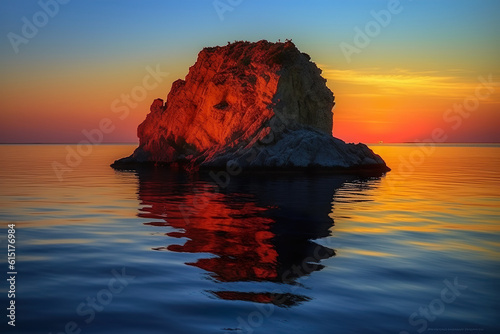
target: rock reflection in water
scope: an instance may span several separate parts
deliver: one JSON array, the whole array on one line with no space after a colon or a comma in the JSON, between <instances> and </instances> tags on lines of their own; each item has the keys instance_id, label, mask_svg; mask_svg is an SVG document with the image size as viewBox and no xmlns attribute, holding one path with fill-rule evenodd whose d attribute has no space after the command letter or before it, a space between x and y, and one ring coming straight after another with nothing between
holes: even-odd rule
<instances>
[{"instance_id":1,"label":"rock reflection in water","mask_svg":"<svg viewBox=\"0 0 500 334\"><path fill-rule=\"evenodd\" d=\"M152 249L188 253L209 253L215 256L199 258L195 263L185 263L208 271L210 277L218 282L267 282L297 284L297 279L322 269L321 260L335 255L335 251L311 240L329 236L334 221L328 216L332 209L332 200L334 193L349 177L337 176L258 176L233 178L227 187L221 189L208 177L192 181L188 176L177 173L153 170L139 172L139 198L143 207L138 215L143 218L161 220L144 224L173 227L177 230L166 234L172 238L188 238L184 244L171 244ZM283 307L289 307L308 300L308 296L301 296L288 293L277 293L279 288L273 291L256 292L238 291L209 291L215 297L228 300L241 300L262 303L271 303Z\"/></svg>"}]
</instances>

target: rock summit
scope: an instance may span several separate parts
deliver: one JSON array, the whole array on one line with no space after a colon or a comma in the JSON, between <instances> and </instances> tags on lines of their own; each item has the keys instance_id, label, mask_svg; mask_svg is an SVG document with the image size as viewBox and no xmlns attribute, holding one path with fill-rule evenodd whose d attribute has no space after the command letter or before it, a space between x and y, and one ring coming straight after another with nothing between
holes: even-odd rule
<instances>
[{"instance_id":1,"label":"rock summit","mask_svg":"<svg viewBox=\"0 0 500 334\"><path fill-rule=\"evenodd\" d=\"M274 170L317 169L346 172L369 171L380 173L390 170L380 156L376 155L365 144L348 144L332 136L334 97L321 74L321 70L310 60L310 56L299 51L292 42L274 43L263 40L255 43L241 41L222 46L204 48L184 80L174 81L166 100L155 99L146 118L138 127L139 146L131 156L117 160L111 166L118 169L129 169L144 165L162 165L180 167L188 170L233 168L253 170Z\"/></svg>"}]
</instances>

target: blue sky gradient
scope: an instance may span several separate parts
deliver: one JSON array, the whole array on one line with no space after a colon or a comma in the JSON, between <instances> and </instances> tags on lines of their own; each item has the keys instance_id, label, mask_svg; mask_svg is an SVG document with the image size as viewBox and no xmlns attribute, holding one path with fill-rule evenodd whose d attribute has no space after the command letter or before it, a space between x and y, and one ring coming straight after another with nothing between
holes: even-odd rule
<instances>
[{"instance_id":1,"label":"blue sky gradient","mask_svg":"<svg viewBox=\"0 0 500 334\"><path fill-rule=\"evenodd\" d=\"M362 28L373 19L371 11L386 10L390 1L296 1L243 0L233 7L228 0L219 0L233 9L224 12L222 21L214 6L215 1L189 0L170 1L150 0L137 1L123 0L73 0L59 6L59 11L28 43L19 45L19 52L15 53L7 35L12 32L21 35L22 17L31 18L42 9L38 1L3 0L0 4L0 63L2 75L1 87L5 94L1 107L0 142L39 141L59 142L78 141L82 128L90 127L109 112L109 104L121 92L130 90L144 74L144 67L159 64L170 73L165 82L137 107L134 115L121 124L119 130L109 136L106 141L135 141L135 128L144 117L152 100L157 97L166 97L172 81L184 77L200 50L205 46L224 45L229 41L240 40L257 41L263 39L274 41L292 39L299 49L311 55L313 60L325 70L355 71L358 75L370 73L389 74L402 69L411 75L421 76L423 72L451 80L463 80L464 87L476 81L478 76L492 74L496 83L500 75L500 39L500 0L400 0L401 12L391 17L391 22L358 54L353 54L349 63L338 45L343 42L353 44L354 27ZM347 103L336 110L336 125L349 140L365 137L351 131L370 114L368 106L374 102L376 110L382 102L361 100L358 107L346 97ZM475 123L452 135L455 141L500 141L493 128L485 128L479 134ZM492 123L499 101L496 93L482 106L481 119L476 121L487 126ZM343 92L356 89L328 77L330 87L341 101ZM451 101L445 100L428 105L438 116ZM397 102L396 120L413 111L402 107L409 103ZM386 140L404 141L413 140L390 130ZM42 119L57 119L56 125L39 126ZM36 103L17 103L24 98L33 98ZM422 136L435 125L422 126ZM366 96L370 87L358 86ZM68 99L75 102L76 106L68 105ZM70 117L70 113L78 113L78 118ZM43 4L57 0L41 0ZM375 140L375 134L365 139ZM57 103L60 96L67 96ZM436 121L429 117L428 122Z\"/></svg>"}]
</instances>

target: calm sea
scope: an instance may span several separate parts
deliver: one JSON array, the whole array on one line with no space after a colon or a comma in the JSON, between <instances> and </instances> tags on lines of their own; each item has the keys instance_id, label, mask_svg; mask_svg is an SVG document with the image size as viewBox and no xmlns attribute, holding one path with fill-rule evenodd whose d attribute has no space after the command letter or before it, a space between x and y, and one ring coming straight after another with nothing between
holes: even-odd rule
<instances>
[{"instance_id":1,"label":"calm sea","mask_svg":"<svg viewBox=\"0 0 500 334\"><path fill-rule=\"evenodd\" d=\"M2 333L360 333L500 333L500 147L492 145L474 146L461 145L420 148L413 145L375 145L371 148L383 157L393 170L381 178L363 179L341 175L302 175L292 174L230 175L225 173L192 176L173 171L155 170L136 172L118 172L108 166L115 159L127 155L135 148L130 145L95 146L80 159L67 153L79 147L63 145L4 145L0 147L1 243L1 305ZM15 329L8 325L8 291L7 236L9 223L15 223Z\"/></svg>"}]
</instances>

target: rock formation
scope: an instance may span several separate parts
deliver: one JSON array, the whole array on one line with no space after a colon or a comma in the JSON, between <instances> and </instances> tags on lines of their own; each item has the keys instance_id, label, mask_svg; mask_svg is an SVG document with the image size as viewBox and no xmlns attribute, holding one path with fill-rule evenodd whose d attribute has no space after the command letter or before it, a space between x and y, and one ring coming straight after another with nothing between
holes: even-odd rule
<instances>
[{"instance_id":1,"label":"rock formation","mask_svg":"<svg viewBox=\"0 0 500 334\"><path fill-rule=\"evenodd\" d=\"M139 146L130 157L117 160L111 165L115 168L126 169L142 164L155 164L180 166L189 170L208 168L225 168L231 164L232 168L255 169L290 169L317 168L348 171L365 170L384 172L389 170L384 161L364 144L348 144L332 136L334 96L328 88L319 68L311 61L308 55L299 51L292 42L278 43L260 41L256 43L237 42L221 47L204 48L184 80L175 80L165 102L161 99L155 99L145 120L138 128Z\"/></svg>"}]
</instances>

